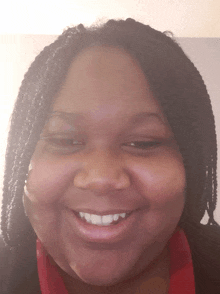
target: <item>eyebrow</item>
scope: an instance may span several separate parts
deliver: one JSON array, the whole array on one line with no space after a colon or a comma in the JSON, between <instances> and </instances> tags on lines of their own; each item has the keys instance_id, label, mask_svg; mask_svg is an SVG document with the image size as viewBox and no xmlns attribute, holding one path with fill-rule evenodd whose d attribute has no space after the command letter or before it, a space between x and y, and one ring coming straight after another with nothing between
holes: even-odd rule
<instances>
[{"instance_id":1,"label":"eyebrow","mask_svg":"<svg viewBox=\"0 0 220 294\"><path fill-rule=\"evenodd\" d=\"M154 112L143 112L136 114L132 117L131 116L130 123L130 124L135 125L137 125L142 123L146 121L152 119L150 118L155 118L161 122L163 124L165 124L165 122L163 118L160 113Z\"/></svg>"},{"instance_id":2,"label":"eyebrow","mask_svg":"<svg viewBox=\"0 0 220 294\"><path fill-rule=\"evenodd\" d=\"M128 124L132 126L140 124L152 118L156 118L158 120L164 125L166 124L164 119L161 115L160 113L154 112L141 112L132 116L129 121ZM81 113L66 112L60 111L54 111L49 114L48 121L52 118L57 116L69 122L69 123L73 123L75 119L81 119L85 118L85 115Z\"/></svg>"},{"instance_id":3,"label":"eyebrow","mask_svg":"<svg viewBox=\"0 0 220 294\"><path fill-rule=\"evenodd\" d=\"M75 119L83 118L84 116L83 114L79 113L74 113L59 111L52 111L54 112L50 112L48 116L47 122L49 122L53 117L57 117L61 118L70 123L73 123Z\"/></svg>"}]
</instances>

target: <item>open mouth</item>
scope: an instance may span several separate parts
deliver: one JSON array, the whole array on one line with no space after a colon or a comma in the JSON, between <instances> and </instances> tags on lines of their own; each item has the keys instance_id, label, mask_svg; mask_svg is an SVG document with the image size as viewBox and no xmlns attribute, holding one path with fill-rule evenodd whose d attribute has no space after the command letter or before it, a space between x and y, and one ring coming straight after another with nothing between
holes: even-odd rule
<instances>
[{"instance_id":1,"label":"open mouth","mask_svg":"<svg viewBox=\"0 0 220 294\"><path fill-rule=\"evenodd\" d=\"M66 217L70 216L69 220L72 227L73 233L80 238L84 242L101 244L106 243L111 244L123 241L124 240L130 240L131 236L136 234L137 227L139 223L142 213L138 212L138 209L132 210L124 210L126 209L118 210L117 209L110 211L97 211L90 209L84 209L82 208L78 210L79 211L70 209L69 211L70 213Z\"/></svg>"},{"instance_id":2,"label":"open mouth","mask_svg":"<svg viewBox=\"0 0 220 294\"><path fill-rule=\"evenodd\" d=\"M127 212L116 214L100 215L87 213L85 212L75 212L76 216L85 222L89 224L100 226L108 226L115 225L122 221L123 220L124 220L133 212Z\"/></svg>"}]
</instances>

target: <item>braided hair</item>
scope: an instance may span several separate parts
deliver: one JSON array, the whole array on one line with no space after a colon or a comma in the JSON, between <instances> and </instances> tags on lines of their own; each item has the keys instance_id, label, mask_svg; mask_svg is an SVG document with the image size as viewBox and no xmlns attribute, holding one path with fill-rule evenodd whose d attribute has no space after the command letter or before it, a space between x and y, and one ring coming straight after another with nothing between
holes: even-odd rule
<instances>
[{"instance_id":1,"label":"braided hair","mask_svg":"<svg viewBox=\"0 0 220 294\"><path fill-rule=\"evenodd\" d=\"M36 58L25 75L13 110L6 154L6 161L4 179L1 225L3 238L8 245L13 246L21 245L36 237L23 209L22 197L29 164L52 104L64 81L71 63L75 56L84 49L96 45L107 45L122 48L134 57L139 63L148 81L155 98L159 101L170 125L180 149L183 159L186 172L187 185L186 190L186 200L183 214L180 221L180 226L184 228L193 223L199 224L206 210L209 216L208 225L219 225L215 222L213 213L216 207L217 195L216 167L217 161L217 149L214 119L209 96L201 76L198 71L176 42L166 34L153 29L132 19L118 21L110 20L102 26L86 28L81 24L67 29L59 36L55 42L45 48Z\"/></svg>"}]
</instances>

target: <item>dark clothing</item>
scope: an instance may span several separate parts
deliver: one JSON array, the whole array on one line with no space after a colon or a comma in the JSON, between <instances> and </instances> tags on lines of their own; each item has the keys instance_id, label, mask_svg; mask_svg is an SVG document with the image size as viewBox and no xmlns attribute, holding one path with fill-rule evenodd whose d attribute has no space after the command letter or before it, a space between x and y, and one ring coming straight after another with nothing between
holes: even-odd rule
<instances>
[{"instance_id":1,"label":"dark clothing","mask_svg":"<svg viewBox=\"0 0 220 294\"><path fill-rule=\"evenodd\" d=\"M214 226L196 225L189 225L184 230L186 234L191 250L193 262L196 290L196 294L220 294L220 227ZM34 239L32 243L28 244L24 247L13 248L11 250L4 246L2 239L0 243L1 254L0 258L0 294L41 294L37 270L36 249L36 243Z\"/></svg>"}]
</instances>

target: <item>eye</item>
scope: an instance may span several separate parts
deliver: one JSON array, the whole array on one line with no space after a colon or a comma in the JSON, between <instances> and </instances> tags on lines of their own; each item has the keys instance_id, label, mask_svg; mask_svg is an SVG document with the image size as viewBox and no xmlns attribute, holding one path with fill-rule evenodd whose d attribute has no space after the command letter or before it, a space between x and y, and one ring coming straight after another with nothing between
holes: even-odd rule
<instances>
[{"instance_id":1,"label":"eye","mask_svg":"<svg viewBox=\"0 0 220 294\"><path fill-rule=\"evenodd\" d=\"M64 154L77 152L78 151L82 149L84 147L85 143L83 140L78 140L78 139L63 135L47 135L49 136L45 136L41 137L41 141L42 139L45 143L46 150L53 153L64 153Z\"/></svg>"},{"instance_id":2,"label":"eye","mask_svg":"<svg viewBox=\"0 0 220 294\"><path fill-rule=\"evenodd\" d=\"M156 152L160 150L159 148L164 145L163 142L164 141L154 140L145 140L147 141L142 140L140 141L133 141L126 143L124 143L122 147L123 149L123 150L136 156L147 156Z\"/></svg>"},{"instance_id":3,"label":"eye","mask_svg":"<svg viewBox=\"0 0 220 294\"><path fill-rule=\"evenodd\" d=\"M163 142L155 141L135 141L137 142L133 142L125 144L125 146L126 146L139 149L148 149L153 147L157 147L161 145L162 143Z\"/></svg>"},{"instance_id":4,"label":"eye","mask_svg":"<svg viewBox=\"0 0 220 294\"><path fill-rule=\"evenodd\" d=\"M64 147L74 146L77 145L82 145L79 142L72 139L66 138L47 138L46 141L47 139L48 143L53 144L57 146Z\"/></svg>"}]
</instances>

